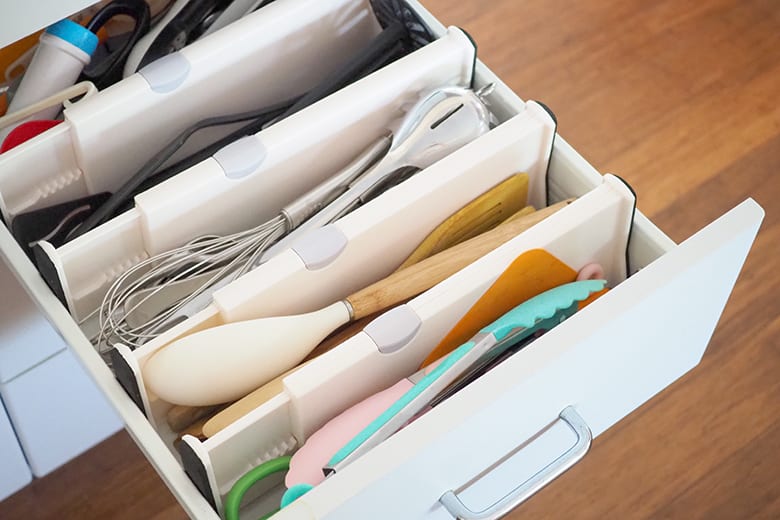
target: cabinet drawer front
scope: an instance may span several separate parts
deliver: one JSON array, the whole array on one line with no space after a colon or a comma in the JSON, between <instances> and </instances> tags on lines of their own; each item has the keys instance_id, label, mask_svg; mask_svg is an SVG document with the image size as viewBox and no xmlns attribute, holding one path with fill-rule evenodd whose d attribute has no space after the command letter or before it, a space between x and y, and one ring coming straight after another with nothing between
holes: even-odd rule
<instances>
[{"instance_id":1,"label":"cabinet drawer front","mask_svg":"<svg viewBox=\"0 0 780 520\"><path fill-rule=\"evenodd\" d=\"M530 439L553 424L562 410L573 405L596 437L697 364L700 359L763 218L763 209L749 199L621 284L587 308L548 333L498 367L300 499L319 518L419 518L429 514L441 515L439 499L446 491L466 489L473 480ZM521 482L508 482L492 487L482 506L494 502ZM553 445L539 461L550 462L562 453L561 445Z\"/></svg>"},{"instance_id":2,"label":"cabinet drawer front","mask_svg":"<svg viewBox=\"0 0 780 520\"><path fill-rule=\"evenodd\" d=\"M41 316L35 304L16 279L8 266L0 261L0 289L2 296L0 303L0 384L7 382L66 348L65 344L48 322Z\"/></svg>"},{"instance_id":3,"label":"cabinet drawer front","mask_svg":"<svg viewBox=\"0 0 780 520\"><path fill-rule=\"evenodd\" d=\"M34 32L73 14L94 4L94 0L41 0L36 3L34 10L29 5L21 2L8 2L4 7L3 15L0 19L0 49Z\"/></svg>"},{"instance_id":4,"label":"cabinet drawer front","mask_svg":"<svg viewBox=\"0 0 780 520\"><path fill-rule=\"evenodd\" d=\"M70 350L65 349L11 381L0 385L0 392L32 471L36 477L42 477L84 451L121 429L122 425L112 408L92 382Z\"/></svg>"}]
</instances>

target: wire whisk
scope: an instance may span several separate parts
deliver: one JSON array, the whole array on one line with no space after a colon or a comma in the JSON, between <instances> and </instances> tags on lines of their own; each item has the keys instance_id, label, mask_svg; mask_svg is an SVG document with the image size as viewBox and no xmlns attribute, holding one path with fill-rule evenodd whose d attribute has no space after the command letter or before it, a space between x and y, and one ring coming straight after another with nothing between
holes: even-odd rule
<instances>
[{"instance_id":1,"label":"wire whisk","mask_svg":"<svg viewBox=\"0 0 780 520\"><path fill-rule=\"evenodd\" d=\"M282 209L278 215L254 228L225 236L202 236L181 247L149 258L126 271L109 288L98 311L99 331L93 341L104 356L114 343L120 342L132 349L137 348L207 305L214 291L239 277L295 243L307 234L340 218L383 192L488 131L492 116L482 99L490 90L490 85L476 92L462 87L444 87L421 98L400 121L397 128L374 141L343 169Z\"/></svg>"},{"instance_id":2,"label":"wire whisk","mask_svg":"<svg viewBox=\"0 0 780 520\"><path fill-rule=\"evenodd\" d=\"M391 141L390 136L382 136L339 172L282 209L278 215L251 229L224 236L209 235L200 237L178 248L151 257L137 264L121 275L111 286L104 297L98 312L98 332L92 341L106 358L111 345L119 341L133 350L188 317L190 307L200 310L216 290L244 274L261 263L261 256L269 247L349 189L350 183L371 171L371 167L388 151Z\"/></svg>"},{"instance_id":3,"label":"wire whisk","mask_svg":"<svg viewBox=\"0 0 780 520\"><path fill-rule=\"evenodd\" d=\"M109 344L120 342L135 349L173 324L168 321L185 306L218 283L222 285L246 273L256 262L260 254L288 231L287 221L281 214L266 222L251 229L224 236L209 235L200 237L183 246L149 258L123 273L112 285L102 301L99 312L99 331L95 344L99 346L101 353L105 353ZM177 284L188 282L189 295L177 300L169 296L170 305L155 303L154 299ZM145 306L159 309L159 313L142 312Z\"/></svg>"}]
</instances>

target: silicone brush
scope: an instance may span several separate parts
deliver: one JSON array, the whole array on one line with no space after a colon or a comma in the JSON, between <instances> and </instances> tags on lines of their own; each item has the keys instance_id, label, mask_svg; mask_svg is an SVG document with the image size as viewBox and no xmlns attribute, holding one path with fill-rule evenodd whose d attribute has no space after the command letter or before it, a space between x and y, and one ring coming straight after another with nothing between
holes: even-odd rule
<instances>
[{"instance_id":1,"label":"silicone brush","mask_svg":"<svg viewBox=\"0 0 780 520\"><path fill-rule=\"evenodd\" d=\"M605 286L605 280L588 280L565 284L546 291L522 303L483 329L451 353L393 386L364 400L333 419L308 439L305 445L294 456L285 482L292 489L298 485L309 486L319 483L326 476L320 470L326 462L326 473L340 469L397 431L431 403L434 398L474 367L499 357L512 346L527 340L540 331L549 330L576 312L578 303ZM329 455L342 443L346 443L329 459Z\"/></svg>"}]
</instances>

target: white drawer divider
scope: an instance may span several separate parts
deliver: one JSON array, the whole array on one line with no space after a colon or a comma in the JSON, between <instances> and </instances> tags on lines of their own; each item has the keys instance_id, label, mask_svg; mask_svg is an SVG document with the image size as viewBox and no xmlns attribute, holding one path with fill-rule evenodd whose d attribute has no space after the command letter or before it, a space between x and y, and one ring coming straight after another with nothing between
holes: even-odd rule
<instances>
[{"instance_id":1,"label":"white drawer divider","mask_svg":"<svg viewBox=\"0 0 780 520\"><path fill-rule=\"evenodd\" d=\"M263 150L264 157L251 172L239 179L228 179L222 166L213 156L172 178L136 196L134 208L58 248L41 241L42 271L79 322L96 310L111 283L130 267L147 257L175 248L203 234L223 235L250 228L277 215L284 206L340 169L386 131L393 121L402 115L404 107L417 101L422 94L443 86L470 84L475 48L464 32L454 27L441 38L245 140Z\"/></svg>"},{"instance_id":2,"label":"white drawer divider","mask_svg":"<svg viewBox=\"0 0 780 520\"><path fill-rule=\"evenodd\" d=\"M314 86L331 71L347 62L351 53L381 32L367 0L287 0L275 2L220 31L193 43L177 53L189 66L189 71L181 84L171 92L158 93L139 72L64 111L64 123L0 156L0 208L7 223L20 213L106 191L113 191L144 164L158 147L198 120L220 114L236 113L277 103ZM199 133L180 152L179 156L190 153L228 133L233 127Z\"/></svg>"}]
</instances>

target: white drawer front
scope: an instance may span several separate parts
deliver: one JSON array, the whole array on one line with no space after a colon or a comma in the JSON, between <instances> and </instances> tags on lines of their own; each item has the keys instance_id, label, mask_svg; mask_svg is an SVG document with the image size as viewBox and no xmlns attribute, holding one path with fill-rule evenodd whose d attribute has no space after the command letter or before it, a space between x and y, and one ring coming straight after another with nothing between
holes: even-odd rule
<instances>
[{"instance_id":1,"label":"white drawer front","mask_svg":"<svg viewBox=\"0 0 780 520\"><path fill-rule=\"evenodd\" d=\"M498 461L556 421L559 413L568 406L574 406L597 436L697 364L700 359L763 218L763 211L753 200L748 200L649 266L497 368L359 460L300 499L317 518L422 518L442 508L437 499L448 490L458 491ZM521 482L510 482L490 490L493 502ZM546 456L547 463L560 455L561 447L554 444Z\"/></svg>"},{"instance_id":2,"label":"white drawer front","mask_svg":"<svg viewBox=\"0 0 780 520\"><path fill-rule=\"evenodd\" d=\"M66 348L62 339L40 313L34 302L17 280L8 266L0 262L0 322L0 384L11 380L38 364Z\"/></svg>"},{"instance_id":3,"label":"white drawer front","mask_svg":"<svg viewBox=\"0 0 780 520\"><path fill-rule=\"evenodd\" d=\"M65 349L48 360L7 383L0 384L0 392L12 421L33 473L37 478L45 475L120 429L122 425L115 412L78 362L70 350Z\"/></svg>"},{"instance_id":4,"label":"white drawer front","mask_svg":"<svg viewBox=\"0 0 780 520\"><path fill-rule=\"evenodd\" d=\"M4 3L3 10L3 15L0 19L0 49L34 32L73 14L95 3L95 0L38 0L34 9L30 9L30 4L13 1Z\"/></svg>"}]
</instances>

